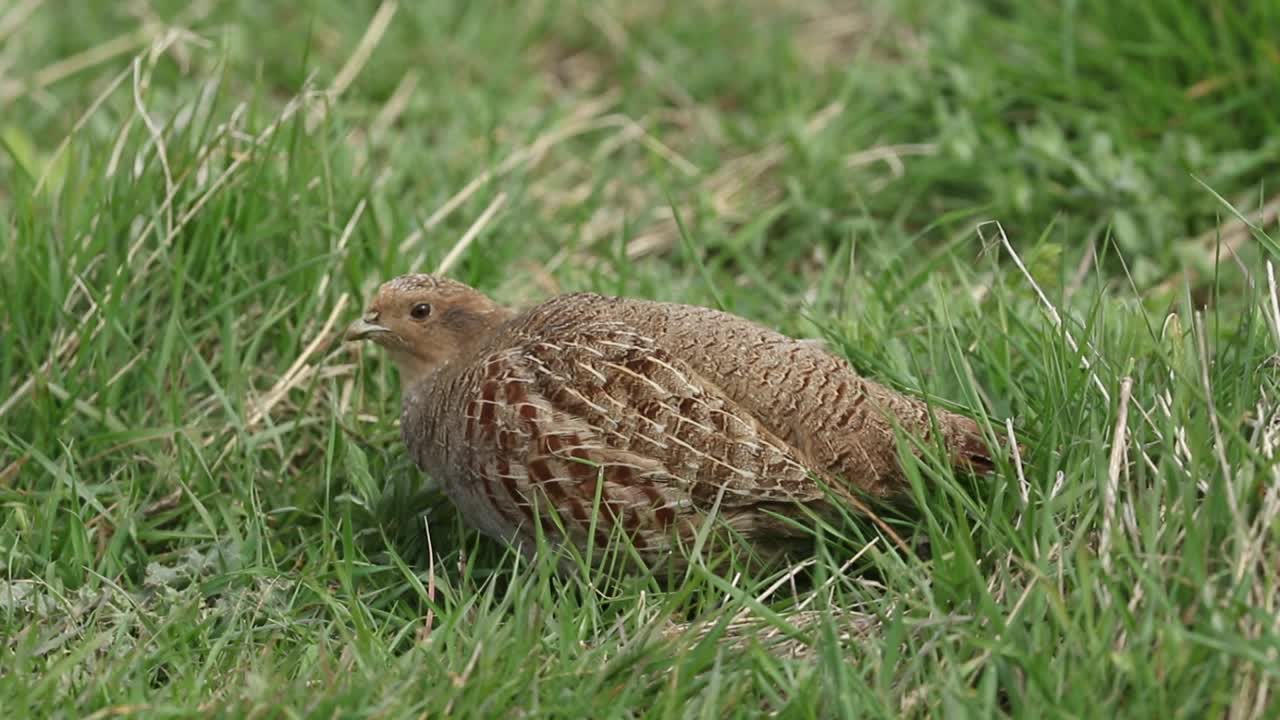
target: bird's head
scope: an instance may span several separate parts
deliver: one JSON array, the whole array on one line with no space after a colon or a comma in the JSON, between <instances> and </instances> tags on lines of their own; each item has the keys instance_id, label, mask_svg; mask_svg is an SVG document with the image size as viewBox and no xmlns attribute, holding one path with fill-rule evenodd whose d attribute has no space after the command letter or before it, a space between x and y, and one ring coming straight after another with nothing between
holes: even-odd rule
<instances>
[{"instance_id":1,"label":"bird's head","mask_svg":"<svg viewBox=\"0 0 1280 720\"><path fill-rule=\"evenodd\" d=\"M370 340L385 348L400 371L402 386L408 387L422 380L460 354L482 342L510 316L510 312L473 288L453 280L424 274L413 274L399 277L381 285L362 317L351 324L344 335L347 341Z\"/></svg>"}]
</instances>

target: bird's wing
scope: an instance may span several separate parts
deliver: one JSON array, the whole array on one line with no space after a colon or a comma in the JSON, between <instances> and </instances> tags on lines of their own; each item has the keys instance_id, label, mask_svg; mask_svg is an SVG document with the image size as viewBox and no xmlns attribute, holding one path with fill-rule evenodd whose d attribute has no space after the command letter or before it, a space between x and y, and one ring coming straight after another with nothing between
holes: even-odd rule
<instances>
[{"instance_id":1,"label":"bird's wing","mask_svg":"<svg viewBox=\"0 0 1280 720\"><path fill-rule=\"evenodd\" d=\"M731 510L762 504L816 502L827 496L823 484L815 480L801 453L769 432L756 418L651 339L618 322L596 322L553 336L527 337L481 360L476 391L465 409L464 436L474 458L472 472L484 482L492 503L512 520L534 519L533 504L550 503L564 522L588 522L593 507L601 507L597 522L621 523L626 531L671 525L677 518L716 507Z\"/></svg>"}]
</instances>

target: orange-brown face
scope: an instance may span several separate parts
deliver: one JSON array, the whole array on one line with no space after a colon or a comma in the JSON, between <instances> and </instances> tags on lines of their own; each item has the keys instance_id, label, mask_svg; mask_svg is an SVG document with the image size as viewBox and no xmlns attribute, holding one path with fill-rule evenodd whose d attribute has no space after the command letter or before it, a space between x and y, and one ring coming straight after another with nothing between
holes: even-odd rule
<instances>
[{"instance_id":1,"label":"orange-brown face","mask_svg":"<svg viewBox=\"0 0 1280 720\"><path fill-rule=\"evenodd\" d=\"M361 318L350 325L345 335L347 341L370 340L385 348L401 371L402 385L413 384L447 363L461 352L477 344L508 317L508 312L474 289L457 282L428 275L406 275L383 284Z\"/></svg>"}]
</instances>

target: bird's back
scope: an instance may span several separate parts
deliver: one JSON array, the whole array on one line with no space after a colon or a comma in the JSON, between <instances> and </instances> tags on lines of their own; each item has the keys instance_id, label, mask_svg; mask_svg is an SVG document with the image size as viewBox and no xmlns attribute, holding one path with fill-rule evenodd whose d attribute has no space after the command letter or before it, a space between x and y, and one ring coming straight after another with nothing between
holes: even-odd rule
<instances>
[{"instance_id":1,"label":"bird's back","mask_svg":"<svg viewBox=\"0 0 1280 720\"><path fill-rule=\"evenodd\" d=\"M859 376L846 361L817 344L794 339L745 318L705 307L579 293L555 298L515 321L522 332L540 336L589 321L616 321L654 339L655 343L688 364L697 374L720 389L777 436L794 447L814 471L841 478L876 496L888 496L902 488L895 427L929 442L936 422L954 463L986 469L990 462L989 451L974 420L935 407L931 409L923 402Z\"/></svg>"}]
</instances>

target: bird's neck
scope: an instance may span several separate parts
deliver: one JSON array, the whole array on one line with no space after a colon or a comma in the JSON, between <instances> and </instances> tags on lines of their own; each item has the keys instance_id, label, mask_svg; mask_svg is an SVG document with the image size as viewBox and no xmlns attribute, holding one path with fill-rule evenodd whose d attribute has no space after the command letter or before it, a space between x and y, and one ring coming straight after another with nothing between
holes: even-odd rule
<instances>
[{"instance_id":1,"label":"bird's neck","mask_svg":"<svg viewBox=\"0 0 1280 720\"><path fill-rule=\"evenodd\" d=\"M405 390L433 381L434 377L448 363L431 363L409 353L397 353L394 357L399 373L401 381L401 387Z\"/></svg>"}]
</instances>

